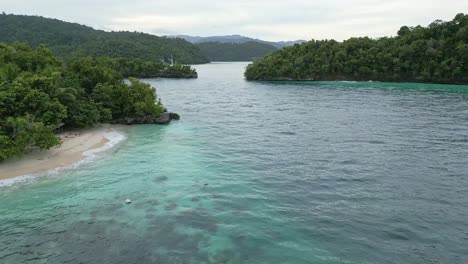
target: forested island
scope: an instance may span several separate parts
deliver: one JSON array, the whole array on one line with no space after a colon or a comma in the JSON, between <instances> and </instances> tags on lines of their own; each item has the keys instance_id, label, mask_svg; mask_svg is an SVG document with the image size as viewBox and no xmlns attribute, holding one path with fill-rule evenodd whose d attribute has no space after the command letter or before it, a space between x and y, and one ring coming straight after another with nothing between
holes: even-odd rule
<instances>
[{"instance_id":1,"label":"forested island","mask_svg":"<svg viewBox=\"0 0 468 264\"><path fill-rule=\"evenodd\" d=\"M138 81L135 77L192 77L197 74L190 66L178 65L170 65L136 59L100 57L82 57L65 63L54 57L52 51L41 45L34 49L23 43L16 42L12 45L0 44L0 161L21 155L35 149L48 149L61 143L55 133L59 131L89 127L97 123L128 123L128 118L137 119L141 122L157 122L161 116L168 115L156 94L156 90L148 84ZM161 120L162 124L168 120Z\"/></svg>"},{"instance_id":2,"label":"forested island","mask_svg":"<svg viewBox=\"0 0 468 264\"><path fill-rule=\"evenodd\" d=\"M250 42L254 42L258 43L267 44L276 48L281 48L289 46L293 46L295 44L299 44L305 42L305 40L283 41L268 41L256 38L253 38L240 35L231 35L211 36L205 37L185 35L177 35L168 37L181 38L186 40L194 44L199 44L208 42L231 43L238 43L238 44Z\"/></svg>"},{"instance_id":3,"label":"forested island","mask_svg":"<svg viewBox=\"0 0 468 264\"><path fill-rule=\"evenodd\" d=\"M277 50L277 48L269 44L250 41L243 43L232 43L210 42L205 42L196 44L207 58L211 61L250 61L261 58L273 51Z\"/></svg>"},{"instance_id":4,"label":"forested island","mask_svg":"<svg viewBox=\"0 0 468 264\"><path fill-rule=\"evenodd\" d=\"M54 55L58 58L65 61L73 60L84 56L122 58L141 59L149 61L184 64L197 64L208 63L209 61L199 48L188 41L178 38L174 38L160 37L144 33L136 32L108 32L100 30L96 30L90 27L74 23L70 23L55 19L46 18L38 16L31 16L7 14L0 14L0 42L11 44L17 41L23 42L33 47L43 44L52 50Z\"/></svg>"},{"instance_id":5,"label":"forested island","mask_svg":"<svg viewBox=\"0 0 468 264\"><path fill-rule=\"evenodd\" d=\"M377 39L372 39L367 37L353 38L340 42L333 40L314 40L281 49L246 67L245 76L247 80L333 80L405 82L424 82L458 84L468 84L468 15L460 13L451 21L445 21L437 20L426 27L418 26L414 27L402 26L395 37L384 37Z\"/></svg>"}]
</instances>

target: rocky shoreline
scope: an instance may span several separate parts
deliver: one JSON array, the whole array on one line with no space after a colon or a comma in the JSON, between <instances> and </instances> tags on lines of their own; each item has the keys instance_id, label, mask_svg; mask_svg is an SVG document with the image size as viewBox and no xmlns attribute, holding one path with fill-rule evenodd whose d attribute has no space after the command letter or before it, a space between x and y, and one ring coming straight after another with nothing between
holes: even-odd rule
<instances>
[{"instance_id":1,"label":"rocky shoreline","mask_svg":"<svg viewBox=\"0 0 468 264\"><path fill-rule=\"evenodd\" d=\"M176 113L166 111L166 112L163 113L158 117L145 116L141 117L128 117L114 120L110 123L115 124L131 125L142 124L168 124L173 120L179 120L180 116Z\"/></svg>"}]
</instances>

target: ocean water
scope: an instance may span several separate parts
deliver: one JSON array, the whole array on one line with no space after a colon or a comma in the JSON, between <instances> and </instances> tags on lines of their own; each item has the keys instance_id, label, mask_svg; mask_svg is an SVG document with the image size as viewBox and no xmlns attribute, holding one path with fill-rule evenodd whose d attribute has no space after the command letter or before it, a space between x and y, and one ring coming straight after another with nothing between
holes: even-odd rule
<instances>
[{"instance_id":1,"label":"ocean water","mask_svg":"<svg viewBox=\"0 0 468 264\"><path fill-rule=\"evenodd\" d=\"M88 162L76 167L0 188L0 263L296 263L468 263L468 86L409 84L334 82L287 83L245 82L242 74L246 63L214 63L196 66L200 77L195 80L156 79L147 81L156 87L167 107L181 115L181 120L166 126L147 125L130 127L125 139ZM129 205L124 204L127 197L134 201Z\"/></svg>"}]
</instances>

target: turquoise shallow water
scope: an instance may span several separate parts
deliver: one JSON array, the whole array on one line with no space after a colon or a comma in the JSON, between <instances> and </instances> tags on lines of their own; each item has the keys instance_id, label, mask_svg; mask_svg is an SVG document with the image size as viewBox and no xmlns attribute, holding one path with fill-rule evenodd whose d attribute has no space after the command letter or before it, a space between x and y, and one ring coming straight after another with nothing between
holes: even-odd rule
<instances>
[{"instance_id":1,"label":"turquoise shallow water","mask_svg":"<svg viewBox=\"0 0 468 264\"><path fill-rule=\"evenodd\" d=\"M468 87L443 85L327 82L319 83L280 83L246 82L241 76L246 63L219 63L197 66L199 80L146 80L155 86L169 109L179 113L183 119L168 126L136 126L129 129L126 140L94 162L30 182L0 188L0 263L357 263L468 263ZM127 196L134 201L130 206L123 203Z\"/></svg>"}]
</instances>

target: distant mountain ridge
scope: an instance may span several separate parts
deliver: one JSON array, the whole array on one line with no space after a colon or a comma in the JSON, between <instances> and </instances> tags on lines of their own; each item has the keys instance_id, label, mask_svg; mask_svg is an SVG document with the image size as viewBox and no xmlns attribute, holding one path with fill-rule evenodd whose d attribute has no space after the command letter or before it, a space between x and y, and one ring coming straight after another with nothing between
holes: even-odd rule
<instances>
[{"instance_id":1,"label":"distant mountain ridge","mask_svg":"<svg viewBox=\"0 0 468 264\"><path fill-rule=\"evenodd\" d=\"M239 43L256 42L261 43L268 44L277 48L281 48L289 46L292 46L296 44L300 44L306 42L305 40L284 41L280 41L276 42L262 40L260 39L252 38L240 35L233 35L215 36L205 37L185 35L177 35L173 36L167 36L174 38L181 38L186 40L192 43L196 44L208 42L232 43Z\"/></svg>"}]
</instances>

